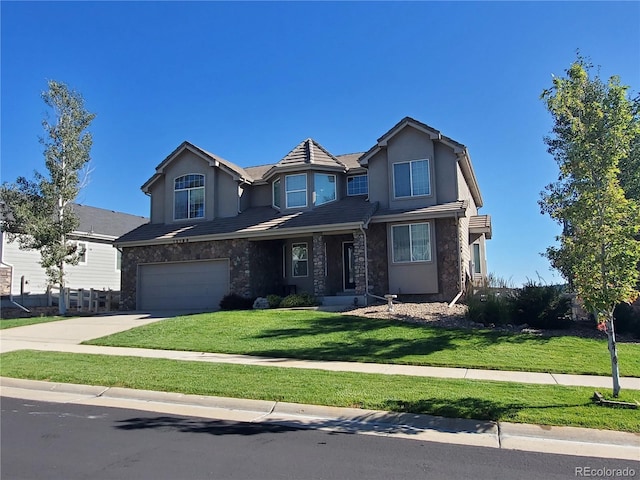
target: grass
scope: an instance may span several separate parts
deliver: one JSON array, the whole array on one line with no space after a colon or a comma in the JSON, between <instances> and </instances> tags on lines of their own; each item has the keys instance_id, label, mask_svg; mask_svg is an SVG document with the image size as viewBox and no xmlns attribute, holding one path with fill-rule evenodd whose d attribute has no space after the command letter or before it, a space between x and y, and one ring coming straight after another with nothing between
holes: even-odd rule
<instances>
[{"instance_id":1,"label":"grass","mask_svg":"<svg viewBox=\"0 0 640 480\"><path fill-rule=\"evenodd\" d=\"M221 312L178 317L87 342L85 344L209 352L306 359L404 364L578 374L611 375L610 359L606 340L578 338L570 336L546 337L524 334L514 334L489 330L446 329L393 321L341 315L329 312L268 310ZM620 371L623 376L640 377L640 344L619 344Z\"/></svg>"},{"instance_id":2,"label":"grass","mask_svg":"<svg viewBox=\"0 0 640 480\"><path fill-rule=\"evenodd\" d=\"M429 414L447 417L553 425L564 425L634 432L640 432L640 416L637 410L607 408L594 405L591 400L593 388L569 387L466 380L426 379L417 377L308 370L225 364L213 364L145 358L28 351L24 350L1 355L0 372L3 376L60 382L109 386L242 398ZM623 391L619 399L629 401L640 400L640 391Z\"/></svg>"},{"instance_id":3,"label":"grass","mask_svg":"<svg viewBox=\"0 0 640 480\"><path fill-rule=\"evenodd\" d=\"M0 330L5 329L36 324L45 323L68 319L70 317L56 316L43 316L41 317L18 318L6 319L0 319Z\"/></svg>"}]
</instances>

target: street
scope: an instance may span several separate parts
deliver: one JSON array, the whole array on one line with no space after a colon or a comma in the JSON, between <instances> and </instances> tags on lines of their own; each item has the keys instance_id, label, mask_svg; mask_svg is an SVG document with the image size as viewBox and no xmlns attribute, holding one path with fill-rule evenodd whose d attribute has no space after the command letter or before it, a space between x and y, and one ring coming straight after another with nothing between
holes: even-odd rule
<instances>
[{"instance_id":1,"label":"street","mask_svg":"<svg viewBox=\"0 0 640 480\"><path fill-rule=\"evenodd\" d=\"M453 445L362 435L335 433L265 424L251 424L186 417L131 410L78 405L49 403L3 397L1 433L1 479L206 479L385 479L545 479L576 478L576 468L607 469L632 468L639 477L640 464L628 461L586 458Z\"/></svg>"}]
</instances>

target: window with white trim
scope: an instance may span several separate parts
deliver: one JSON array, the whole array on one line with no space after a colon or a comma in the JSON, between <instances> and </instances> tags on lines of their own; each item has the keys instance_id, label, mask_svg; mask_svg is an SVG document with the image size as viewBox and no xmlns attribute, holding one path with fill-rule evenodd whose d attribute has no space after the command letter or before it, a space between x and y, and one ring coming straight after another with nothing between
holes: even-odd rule
<instances>
[{"instance_id":1,"label":"window with white trim","mask_svg":"<svg viewBox=\"0 0 640 480\"><path fill-rule=\"evenodd\" d=\"M76 248L75 253L79 260L78 265L87 265L87 242L73 241L69 244Z\"/></svg>"},{"instance_id":2,"label":"window with white trim","mask_svg":"<svg viewBox=\"0 0 640 480\"><path fill-rule=\"evenodd\" d=\"M413 223L415 224L397 225L392 225L392 251L394 263L419 262L431 261L430 223Z\"/></svg>"},{"instance_id":3,"label":"window with white trim","mask_svg":"<svg viewBox=\"0 0 640 480\"><path fill-rule=\"evenodd\" d=\"M116 249L116 271L121 271L122 261L122 253L120 250Z\"/></svg>"},{"instance_id":4,"label":"window with white trim","mask_svg":"<svg viewBox=\"0 0 640 480\"><path fill-rule=\"evenodd\" d=\"M197 174L182 175L174 180L174 220L204 218L205 214L205 175Z\"/></svg>"},{"instance_id":5,"label":"window with white trim","mask_svg":"<svg viewBox=\"0 0 640 480\"><path fill-rule=\"evenodd\" d=\"M417 196L424 196L430 194L430 184L429 159L422 159L405 162L393 163L394 193L395 198L403 198Z\"/></svg>"},{"instance_id":6,"label":"window with white trim","mask_svg":"<svg viewBox=\"0 0 640 480\"><path fill-rule=\"evenodd\" d=\"M287 175L285 178L286 202L286 208L298 208L307 206L307 179L306 174L296 174L294 175Z\"/></svg>"},{"instance_id":7,"label":"window with white trim","mask_svg":"<svg viewBox=\"0 0 640 480\"><path fill-rule=\"evenodd\" d=\"M368 175L364 174L365 175L361 175L349 176L347 179L347 195L351 196L362 195L368 194Z\"/></svg>"},{"instance_id":8,"label":"window with white trim","mask_svg":"<svg viewBox=\"0 0 640 480\"><path fill-rule=\"evenodd\" d=\"M281 179L279 178L273 182L272 187L272 202L273 206L279 209L281 208Z\"/></svg>"},{"instance_id":9,"label":"window with white trim","mask_svg":"<svg viewBox=\"0 0 640 480\"><path fill-rule=\"evenodd\" d=\"M307 243L293 243L292 246L292 277L304 277L308 276L308 248Z\"/></svg>"},{"instance_id":10,"label":"window with white trim","mask_svg":"<svg viewBox=\"0 0 640 480\"><path fill-rule=\"evenodd\" d=\"M322 205L336 200L336 176L332 174L314 173L314 191L315 195L314 204L316 206Z\"/></svg>"}]
</instances>

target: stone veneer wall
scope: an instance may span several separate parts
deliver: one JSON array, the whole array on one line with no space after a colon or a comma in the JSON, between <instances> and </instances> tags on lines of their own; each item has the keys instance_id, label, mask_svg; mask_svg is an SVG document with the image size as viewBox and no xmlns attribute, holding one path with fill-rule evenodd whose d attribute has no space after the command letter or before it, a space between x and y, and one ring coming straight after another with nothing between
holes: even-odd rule
<instances>
[{"instance_id":1,"label":"stone veneer wall","mask_svg":"<svg viewBox=\"0 0 640 480\"><path fill-rule=\"evenodd\" d=\"M460 290L461 278L459 262L459 244L458 239L459 235L458 222L455 218L444 218L435 220L436 253L438 265L438 285L439 293L428 296L431 301L440 301L449 302L453 300Z\"/></svg>"},{"instance_id":2,"label":"stone veneer wall","mask_svg":"<svg viewBox=\"0 0 640 480\"><path fill-rule=\"evenodd\" d=\"M325 257L324 236L321 234L313 234L312 247L312 265L313 287L313 294L317 297L324 297L326 288L325 263Z\"/></svg>"},{"instance_id":3,"label":"stone veneer wall","mask_svg":"<svg viewBox=\"0 0 640 480\"><path fill-rule=\"evenodd\" d=\"M11 267L0 266L0 296L9 296L11 293Z\"/></svg>"},{"instance_id":4,"label":"stone veneer wall","mask_svg":"<svg viewBox=\"0 0 640 480\"><path fill-rule=\"evenodd\" d=\"M374 294L380 296L389 293L388 266L387 231L387 225L383 223L378 223L374 224L370 224L366 230L367 240L367 246L369 269L369 291Z\"/></svg>"},{"instance_id":5,"label":"stone veneer wall","mask_svg":"<svg viewBox=\"0 0 640 480\"><path fill-rule=\"evenodd\" d=\"M365 258L369 254L365 255L365 236L360 230L353 232L354 242L354 256L355 262L354 269L355 291L355 295L362 295L366 293L366 265Z\"/></svg>"},{"instance_id":6,"label":"stone veneer wall","mask_svg":"<svg viewBox=\"0 0 640 480\"><path fill-rule=\"evenodd\" d=\"M201 260L229 259L230 269L230 291L246 297L251 297L251 273L250 262L252 245L248 240L242 239L227 240L206 242L195 242L148 246L123 248L121 275L121 307L125 310L132 310L136 308L137 280L138 265L148 263L158 263Z\"/></svg>"}]
</instances>

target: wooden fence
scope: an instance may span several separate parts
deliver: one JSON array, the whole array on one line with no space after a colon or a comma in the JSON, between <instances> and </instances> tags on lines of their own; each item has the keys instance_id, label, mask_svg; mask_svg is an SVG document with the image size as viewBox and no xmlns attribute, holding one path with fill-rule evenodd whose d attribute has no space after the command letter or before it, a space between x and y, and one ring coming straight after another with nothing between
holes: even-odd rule
<instances>
[{"instance_id":1,"label":"wooden fence","mask_svg":"<svg viewBox=\"0 0 640 480\"><path fill-rule=\"evenodd\" d=\"M79 312L92 312L117 310L119 306L120 292L109 290L85 289L79 289L65 288L64 291L65 304L68 310L76 309ZM53 306L59 304L60 290L56 287L50 287L47 291L47 302L48 306Z\"/></svg>"}]
</instances>

